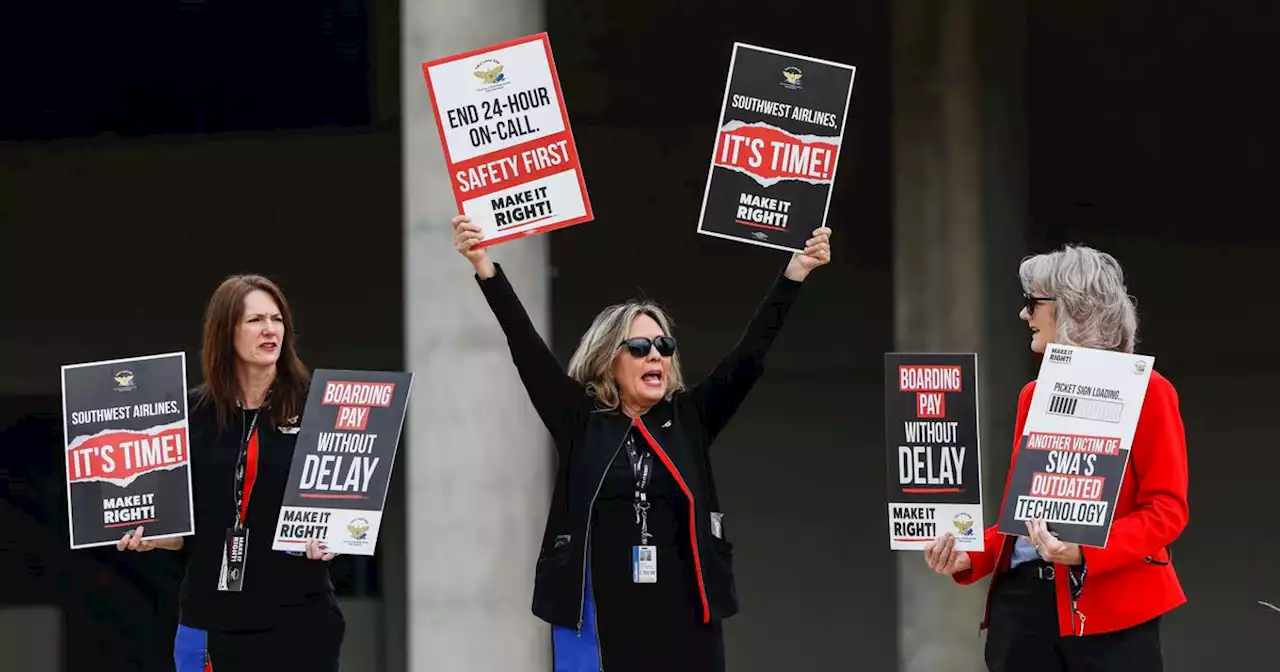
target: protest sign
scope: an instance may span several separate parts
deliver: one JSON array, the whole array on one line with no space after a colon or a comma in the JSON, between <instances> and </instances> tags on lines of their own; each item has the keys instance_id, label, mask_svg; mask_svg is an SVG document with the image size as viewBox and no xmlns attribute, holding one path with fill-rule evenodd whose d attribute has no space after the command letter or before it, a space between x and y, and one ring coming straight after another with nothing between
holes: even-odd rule
<instances>
[{"instance_id":1,"label":"protest sign","mask_svg":"<svg viewBox=\"0 0 1280 672\"><path fill-rule=\"evenodd\" d=\"M539 34L423 63L423 70L458 210L482 228L485 238L478 248L593 220L593 216L547 34Z\"/></svg>"},{"instance_id":2,"label":"protest sign","mask_svg":"<svg viewBox=\"0 0 1280 672\"><path fill-rule=\"evenodd\" d=\"M374 555L383 508L412 384L412 373L318 369L313 376L272 546L276 551L300 551L310 539L322 540L330 552L357 555Z\"/></svg>"},{"instance_id":3,"label":"protest sign","mask_svg":"<svg viewBox=\"0 0 1280 672\"><path fill-rule=\"evenodd\" d=\"M813 230L825 224L842 141L855 70L852 66L735 42L698 226L699 233L787 251L802 251Z\"/></svg>"},{"instance_id":4,"label":"protest sign","mask_svg":"<svg viewBox=\"0 0 1280 672\"><path fill-rule=\"evenodd\" d=\"M143 525L145 540L194 534L187 399L185 353L172 353L61 366L70 548L77 549L115 544L126 532Z\"/></svg>"},{"instance_id":5,"label":"protest sign","mask_svg":"<svg viewBox=\"0 0 1280 672\"><path fill-rule=\"evenodd\" d=\"M1154 361L1150 356L1051 344L1044 355L1015 461L1006 499L1000 515L999 532L1027 536L1026 520L1043 519L1062 541L1097 547L1105 547Z\"/></svg>"},{"instance_id":6,"label":"protest sign","mask_svg":"<svg viewBox=\"0 0 1280 672\"><path fill-rule=\"evenodd\" d=\"M982 551L984 546L976 354L885 353L885 390L889 541L891 550L923 550L925 545L949 530L955 538L957 550Z\"/></svg>"}]
</instances>

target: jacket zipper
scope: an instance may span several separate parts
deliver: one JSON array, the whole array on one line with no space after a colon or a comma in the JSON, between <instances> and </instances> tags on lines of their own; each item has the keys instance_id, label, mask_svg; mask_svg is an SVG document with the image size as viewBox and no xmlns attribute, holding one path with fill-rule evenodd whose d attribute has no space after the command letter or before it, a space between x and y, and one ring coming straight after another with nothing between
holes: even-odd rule
<instances>
[{"instance_id":1,"label":"jacket zipper","mask_svg":"<svg viewBox=\"0 0 1280 672\"><path fill-rule=\"evenodd\" d=\"M600 672L604 672L603 659L602 644L600 640L598 626L598 612L596 617L593 621L593 632L596 638L598 671Z\"/></svg>"},{"instance_id":2,"label":"jacket zipper","mask_svg":"<svg viewBox=\"0 0 1280 672\"><path fill-rule=\"evenodd\" d=\"M577 628L577 636L581 637L584 619L585 603L585 588L587 569L587 564L589 560L589 545L591 525L594 509L594 504L597 499L605 479L609 471L608 465L602 473L588 508L588 516L584 538L584 555L582 569L582 576L580 596L580 610ZM611 467L625 442L630 429L628 425L628 429L621 439L608 463ZM597 643L599 643L598 634L598 628L596 628L597 634Z\"/></svg>"},{"instance_id":3,"label":"jacket zipper","mask_svg":"<svg viewBox=\"0 0 1280 672\"><path fill-rule=\"evenodd\" d=\"M682 476L674 463L648 431L642 420L638 418L634 422L651 446L677 481L687 498L689 503L690 533L691 548L694 561L696 579L703 608L703 623L710 623L709 601L702 572L700 554L696 536L697 524L696 506L692 494Z\"/></svg>"}]
</instances>

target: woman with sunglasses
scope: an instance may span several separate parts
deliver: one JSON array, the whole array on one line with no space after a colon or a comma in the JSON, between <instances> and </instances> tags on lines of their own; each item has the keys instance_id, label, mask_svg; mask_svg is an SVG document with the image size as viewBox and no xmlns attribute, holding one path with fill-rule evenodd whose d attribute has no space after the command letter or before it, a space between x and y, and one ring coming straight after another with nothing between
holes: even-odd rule
<instances>
[{"instance_id":1,"label":"woman with sunglasses","mask_svg":"<svg viewBox=\"0 0 1280 672\"><path fill-rule=\"evenodd\" d=\"M634 301L607 307L595 317L564 372L534 327L500 267L474 245L482 239L481 230L464 215L452 219L454 247L472 263L480 288L507 338L513 361L535 408L553 438L559 456L554 492L535 572L532 612L552 625L556 672L638 671L719 672L725 667L720 622L737 611L729 542L717 498L708 449L762 373L765 355L811 270L830 262L829 229L819 228L779 275L736 346L703 382L686 388L670 319L656 304Z\"/></svg>"},{"instance_id":2,"label":"woman with sunglasses","mask_svg":"<svg viewBox=\"0 0 1280 672\"><path fill-rule=\"evenodd\" d=\"M1028 521L1026 536L1007 536L987 528L983 552L956 551L954 538L948 533L926 549L924 556L930 568L966 586L992 574L984 625L988 631L984 657L991 672L1030 670L1050 672L1158 672L1163 666L1159 629L1162 615L1187 602L1170 557L1169 547L1188 523L1186 441L1175 388L1162 374L1152 371L1139 417L1106 548L1086 548L1057 539L1043 521ZM1125 286L1122 268L1111 255L1086 247L1066 246L1061 250L1024 259L1019 270L1025 301L1019 316L1031 328L1031 350L1042 355L1049 343L1133 353L1137 329L1136 310ZM1015 433L1014 460L1035 388L1034 380L1021 391Z\"/></svg>"}]
</instances>

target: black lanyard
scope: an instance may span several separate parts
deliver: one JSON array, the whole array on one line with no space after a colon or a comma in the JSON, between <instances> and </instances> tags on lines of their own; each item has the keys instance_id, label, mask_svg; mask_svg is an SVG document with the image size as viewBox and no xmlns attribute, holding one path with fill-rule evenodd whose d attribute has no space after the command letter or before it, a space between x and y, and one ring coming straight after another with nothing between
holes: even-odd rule
<instances>
[{"instance_id":1,"label":"black lanyard","mask_svg":"<svg viewBox=\"0 0 1280 672\"><path fill-rule=\"evenodd\" d=\"M635 486L635 497L637 501L645 501L645 492L650 481L652 473L653 453L648 450L641 452L636 449L634 437L629 437L627 443L627 450Z\"/></svg>"},{"instance_id":2,"label":"black lanyard","mask_svg":"<svg viewBox=\"0 0 1280 672\"><path fill-rule=\"evenodd\" d=\"M648 539L652 535L648 533L647 522L647 512L650 505L647 499L646 490L651 480L653 465L653 453L648 450L642 452L636 449L634 435L629 435L627 441L627 451L635 486L634 497L634 506L636 513L636 522L641 528L641 545L647 545Z\"/></svg>"},{"instance_id":3,"label":"black lanyard","mask_svg":"<svg viewBox=\"0 0 1280 672\"><path fill-rule=\"evenodd\" d=\"M245 492L245 480L248 457L248 451L249 443L255 431L261 409L256 409L241 442L234 475L235 529L239 530L243 528L241 513Z\"/></svg>"}]
</instances>

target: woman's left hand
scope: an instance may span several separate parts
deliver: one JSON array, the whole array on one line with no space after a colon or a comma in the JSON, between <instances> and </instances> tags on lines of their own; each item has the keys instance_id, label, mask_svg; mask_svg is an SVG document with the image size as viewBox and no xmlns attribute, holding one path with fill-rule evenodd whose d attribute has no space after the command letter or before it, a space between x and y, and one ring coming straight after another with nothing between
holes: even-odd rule
<instances>
[{"instance_id":1,"label":"woman's left hand","mask_svg":"<svg viewBox=\"0 0 1280 672\"><path fill-rule=\"evenodd\" d=\"M312 539L307 542L306 547L306 558L313 560L331 561L337 554L324 552L322 540Z\"/></svg>"},{"instance_id":2,"label":"woman's left hand","mask_svg":"<svg viewBox=\"0 0 1280 672\"><path fill-rule=\"evenodd\" d=\"M1083 556L1080 546L1075 543L1063 542L1047 529L1047 525L1044 521L1036 520L1029 520L1026 524L1029 533L1028 537L1041 557L1048 562L1072 566L1077 566L1083 563Z\"/></svg>"},{"instance_id":3,"label":"woman's left hand","mask_svg":"<svg viewBox=\"0 0 1280 672\"><path fill-rule=\"evenodd\" d=\"M794 281L803 281L812 270L829 262L831 258L829 239L831 234L831 228L822 227L814 230L810 239L806 241L804 251L794 253L784 273L786 277Z\"/></svg>"}]
</instances>

